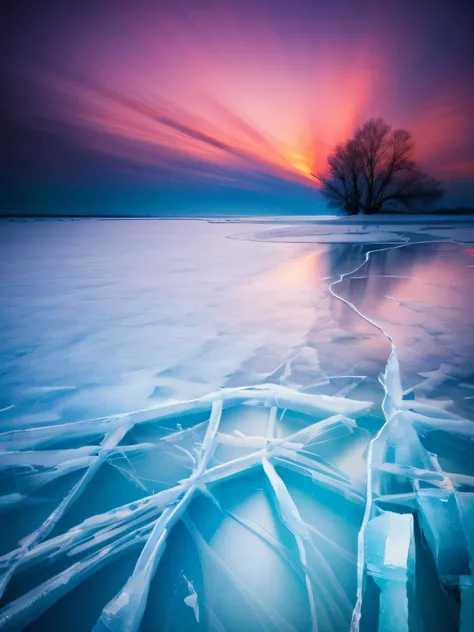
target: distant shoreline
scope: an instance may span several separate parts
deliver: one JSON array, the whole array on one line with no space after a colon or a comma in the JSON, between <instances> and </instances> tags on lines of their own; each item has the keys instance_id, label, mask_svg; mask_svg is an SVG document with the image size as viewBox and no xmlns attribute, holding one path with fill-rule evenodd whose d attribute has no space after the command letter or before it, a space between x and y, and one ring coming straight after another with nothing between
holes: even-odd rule
<instances>
[{"instance_id":1,"label":"distant shoreline","mask_svg":"<svg viewBox=\"0 0 474 632\"><path fill-rule=\"evenodd\" d=\"M34 214L0 215L0 222L43 221L75 221L92 220L96 221L139 220L155 220L166 221L175 220L202 221L216 223L310 223L314 222L327 224L336 223L361 224L359 223L375 224L424 222L474 221L474 209L458 209L454 211L447 209L441 209L437 212L425 213L418 212L408 213L387 212L376 214L366 215L362 214L354 215L261 215L216 214L190 215L181 214L136 216L130 215L38 215Z\"/></svg>"}]
</instances>

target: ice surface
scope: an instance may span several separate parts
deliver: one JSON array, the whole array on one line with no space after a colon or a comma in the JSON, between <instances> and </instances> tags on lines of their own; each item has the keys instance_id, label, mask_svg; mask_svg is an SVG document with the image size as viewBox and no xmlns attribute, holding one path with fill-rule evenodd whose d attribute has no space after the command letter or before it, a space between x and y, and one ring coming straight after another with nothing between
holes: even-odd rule
<instances>
[{"instance_id":1,"label":"ice surface","mask_svg":"<svg viewBox=\"0 0 474 632\"><path fill-rule=\"evenodd\" d=\"M3 328L0 415L0 629L122 631L169 630L413 632L471 631L474 618L474 517L473 334L472 249L462 242L474 241L472 225L411 222L403 227L392 218L379 227L375 220L317 225L306 222L265 226L175 222L130 222L124 234L122 223L4 224L0 290L7 309L0 322ZM187 241L192 223L194 243Z\"/></svg>"}]
</instances>

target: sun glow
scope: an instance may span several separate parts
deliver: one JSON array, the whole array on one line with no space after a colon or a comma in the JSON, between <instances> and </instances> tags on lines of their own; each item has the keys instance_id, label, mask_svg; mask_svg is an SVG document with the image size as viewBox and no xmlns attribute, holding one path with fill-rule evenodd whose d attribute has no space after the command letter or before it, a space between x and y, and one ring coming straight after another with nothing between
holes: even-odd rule
<instances>
[{"instance_id":1,"label":"sun glow","mask_svg":"<svg viewBox=\"0 0 474 632\"><path fill-rule=\"evenodd\" d=\"M312 172L313 170L310 159L303 155L299 153L291 153L288 157L289 162L291 166L299 172L308 177L308 178L312 178Z\"/></svg>"}]
</instances>

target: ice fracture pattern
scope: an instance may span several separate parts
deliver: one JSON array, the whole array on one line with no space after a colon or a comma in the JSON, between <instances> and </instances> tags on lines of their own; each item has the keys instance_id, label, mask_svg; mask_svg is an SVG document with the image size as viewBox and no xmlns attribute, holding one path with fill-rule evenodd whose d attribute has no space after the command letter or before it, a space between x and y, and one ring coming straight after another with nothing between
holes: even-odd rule
<instances>
[{"instance_id":1,"label":"ice fracture pattern","mask_svg":"<svg viewBox=\"0 0 474 632\"><path fill-rule=\"evenodd\" d=\"M302 351L295 353L259 384L229 386L189 399L172 398L142 409L77 421L3 427L0 436L0 512L5 531L0 560L0 630L92 629L96 632L135 632L147 630L286 631L417 632L474 631L474 424L448 400L436 397L440 386L451 379L469 405L474 384L454 378L452 359L404 384L397 343L389 322L366 313L354 293L347 292L347 281L359 282L369 275L371 257L412 244L413 235L397 233L397 239L387 239L386 231L356 256L356 263L324 280L328 295L387 343L385 364L378 383L365 374L327 375L298 385L293 380ZM294 239L303 229L271 231L270 240ZM307 230L301 241L324 243L324 238ZM460 243L459 234L445 236L442 243ZM387 294L386 301L398 300L402 310L404 301ZM256 236L259 241L270 238L267 231ZM7 417L15 403L0 410ZM371 243L364 231L360 244ZM434 230L428 239L440 241ZM66 624L66 611L75 622ZM383 273L397 278L396 270Z\"/></svg>"}]
</instances>

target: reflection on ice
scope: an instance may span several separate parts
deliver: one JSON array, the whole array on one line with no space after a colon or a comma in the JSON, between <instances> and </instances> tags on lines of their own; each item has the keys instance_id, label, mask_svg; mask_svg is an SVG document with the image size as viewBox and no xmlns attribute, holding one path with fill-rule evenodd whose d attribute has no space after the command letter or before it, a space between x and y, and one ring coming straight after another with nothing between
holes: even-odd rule
<instances>
[{"instance_id":1,"label":"reflection on ice","mask_svg":"<svg viewBox=\"0 0 474 632\"><path fill-rule=\"evenodd\" d=\"M63 299L69 281L46 260L44 289L39 293L24 258L12 274L27 287L39 322L58 337L37 347L25 327L31 320L16 289L2 281L8 312L1 320L12 339L1 350L6 368L0 415L0 594L0 629L60 629L135 632L148 630L293 631L414 632L470 631L474 613L474 504L473 355L471 250L456 241L469 238L469 227L427 226L408 230L390 224L375 232L373 226L323 227L303 224L259 231L225 241L230 226L204 224L196 252L184 253L177 235L168 282L144 275L134 290L135 274L119 280L101 258L96 262L104 281L85 289L77 272L71 305ZM161 257L150 237L132 222L131 242L143 243L146 265ZM93 369L88 354L104 358L124 336L124 357L117 348L117 363ZM119 319L98 308L87 315L101 288ZM70 323L71 307L81 310L82 298L87 303L80 326ZM182 291L186 285L198 305L196 316ZM109 283L117 283L134 305L119 293L108 294ZM24 352L40 377L27 378L30 368L20 355ZM142 266L130 251L122 253L128 265ZM215 269L221 259L229 262L229 270ZM200 266L199 275L189 279L193 265ZM77 359L77 369L67 363L68 354ZM184 314L180 330L174 312ZM70 264L69 253L56 253Z\"/></svg>"}]
</instances>

